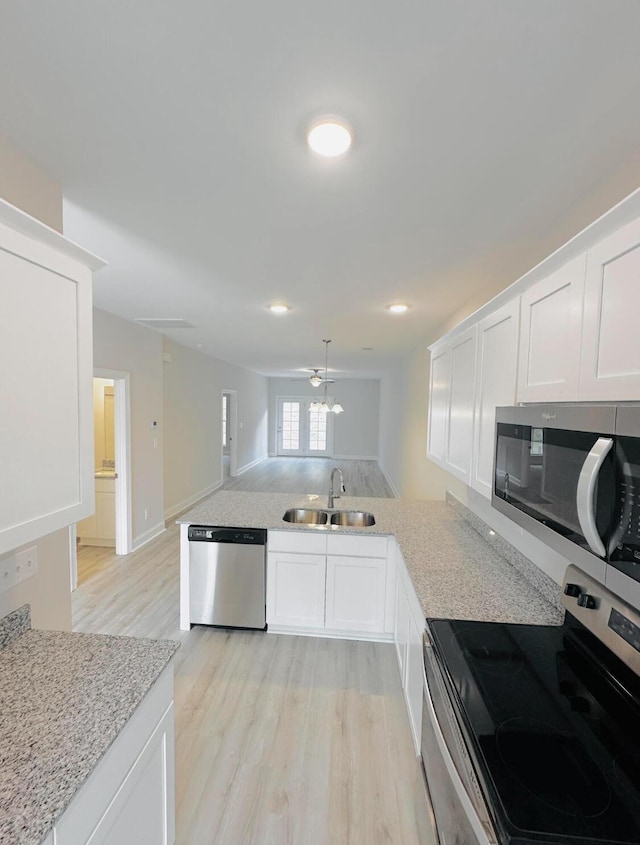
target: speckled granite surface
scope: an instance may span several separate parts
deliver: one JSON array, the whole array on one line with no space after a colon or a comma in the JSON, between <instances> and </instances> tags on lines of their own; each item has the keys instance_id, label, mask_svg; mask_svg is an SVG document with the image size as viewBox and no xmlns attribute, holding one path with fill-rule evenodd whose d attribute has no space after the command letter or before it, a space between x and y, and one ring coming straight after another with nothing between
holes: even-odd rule
<instances>
[{"instance_id":1,"label":"speckled granite surface","mask_svg":"<svg viewBox=\"0 0 640 845\"><path fill-rule=\"evenodd\" d=\"M175 642L96 635L38 631L29 629L13 639L0 652L0 842L9 845L39 845L128 720L178 648Z\"/></svg>"},{"instance_id":2,"label":"speckled granite surface","mask_svg":"<svg viewBox=\"0 0 640 845\"><path fill-rule=\"evenodd\" d=\"M250 493L219 491L180 518L180 523L188 523L301 531L334 531L342 533L395 535L411 577L425 617L437 617L540 624L560 624L564 615L528 579L482 538L478 532L445 502L392 499L343 497L336 501L337 509L370 511L376 516L376 525L368 528L332 528L289 524L282 520L283 513L290 507L325 507L326 495L312 499L303 495Z\"/></svg>"},{"instance_id":3,"label":"speckled granite surface","mask_svg":"<svg viewBox=\"0 0 640 845\"><path fill-rule=\"evenodd\" d=\"M527 578L545 598L563 613L562 588L530 560L497 533L489 528L483 520L470 510L453 495L447 492L447 503L481 535L485 541Z\"/></svg>"},{"instance_id":4,"label":"speckled granite surface","mask_svg":"<svg viewBox=\"0 0 640 845\"><path fill-rule=\"evenodd\" d=\"M0 620L0 650L7 645L14 639L22 634L31 628L30 605L25 604Z\"/></svg>"}]
</instances>

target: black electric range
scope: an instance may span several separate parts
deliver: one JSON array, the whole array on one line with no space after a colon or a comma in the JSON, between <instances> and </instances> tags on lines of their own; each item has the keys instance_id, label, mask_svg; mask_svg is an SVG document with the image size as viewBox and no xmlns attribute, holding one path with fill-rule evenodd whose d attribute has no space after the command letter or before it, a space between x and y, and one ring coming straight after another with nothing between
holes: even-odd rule
<instances>
[{"instance_id":1,"label":"black electric range","mask_svg":"<svg viewBox=\"0 0 640 845\"><path fill-rule=\"evenodd\" d=\"M601 619L594 627L585 607L576 605L578 597L594 591L588 585L574 591L567 601L572 608L561 627L447 620L427 620L432 643L499 841L513 845L536 843L626 843L640 844L640 678L637 673L640 644L640 629L625 612L597 601Z\"/></svg>"}]
</instances>

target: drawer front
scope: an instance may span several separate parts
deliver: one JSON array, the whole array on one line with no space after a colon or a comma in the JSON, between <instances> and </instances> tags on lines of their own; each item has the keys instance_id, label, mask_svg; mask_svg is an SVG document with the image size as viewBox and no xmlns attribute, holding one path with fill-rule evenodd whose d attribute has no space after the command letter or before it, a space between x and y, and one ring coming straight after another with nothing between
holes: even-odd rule
<instances>
[{"instance_id":1,"label":"drawer front","mask_svg":"<svg viewBox=\"0 0 640 845\"><path fill-rule=\"evenodd\" d=\"M268 551L315 554L327 554L327 536L326 529L310 529L303 531L292 531L268 530Z\"/></svg>"},{"instance_id":2,"label":"drawer front","mask_svg":"<svg viewBox=\"0 0 640 845\"><path fill-rule=\"evenodd\" d=\"M342 535L330 534L327 540L327 554L368 557L387 557L387 550L388 538L385 536L364 536L360 534L340 534Z\"/></svg>"}]
</instances>

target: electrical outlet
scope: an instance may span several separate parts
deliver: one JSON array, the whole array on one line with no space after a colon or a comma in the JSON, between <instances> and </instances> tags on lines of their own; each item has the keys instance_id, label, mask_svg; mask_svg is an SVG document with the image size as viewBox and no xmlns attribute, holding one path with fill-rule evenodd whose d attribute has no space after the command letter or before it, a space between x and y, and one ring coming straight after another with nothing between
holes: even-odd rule
<instances>
[{"instance_id":1,"label":"electrical outlet","mask_svg":"<svg viewBox=\"0 0 640 845\"><path fill-rule=\"evenodd\" d=\"M3 592L12 588L15 584L15 560L13 556L8 556L0 560L0 591Z\"/></svg>"},{"instance_id":2,"label":"electrical outlet","mask_svg":"<svg viewBox=\"0 0 640 845\"><path fill-rule=\"evenodd\" d=\"M19 583L31 577L36 574L38 570L37 553L37 546L32 546L15 553L15 584Z\"/></svg>"}]
</instances>

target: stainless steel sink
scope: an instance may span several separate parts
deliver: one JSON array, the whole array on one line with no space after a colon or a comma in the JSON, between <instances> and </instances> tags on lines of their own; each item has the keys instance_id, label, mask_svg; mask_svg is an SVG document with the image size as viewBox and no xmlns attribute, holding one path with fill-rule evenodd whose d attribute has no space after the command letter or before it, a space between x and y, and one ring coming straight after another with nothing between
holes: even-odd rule
<instances>
[{"instance_id":1,"label":"stainless steel sink","mask_svg":"<svg viewBox=\"0 0 640 845\"><path fill-rule=\"evenodd\" d=\"M286 511L282 519L290 523L317 525L322 525L327 523L328 519L328 514L324 511L316 509L296 508L291 508Z\"/></svg>"},{"instance_id":2,"label":"stainless steel sink","mask_svg":"<svg viewBox=\"0 0 640 845\"><path fill-rule=\"evenodd\" d=\"M373 514L368 512L354 511L337 511L331 515L330 521L332 525L351 527L367 527L375 524L375 518Z\"/></svg>"}]
</instances>

